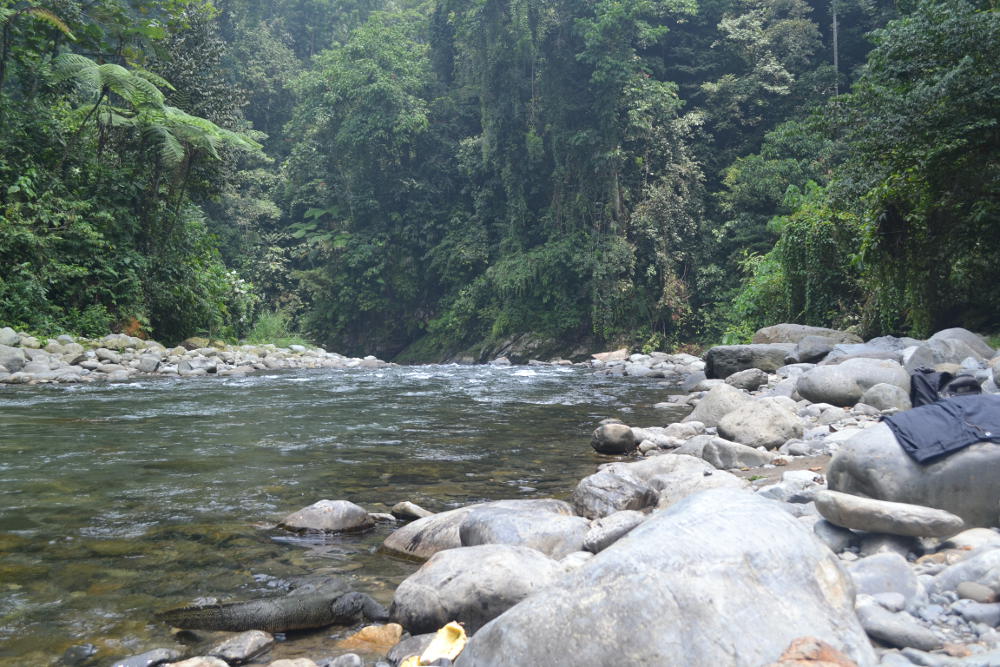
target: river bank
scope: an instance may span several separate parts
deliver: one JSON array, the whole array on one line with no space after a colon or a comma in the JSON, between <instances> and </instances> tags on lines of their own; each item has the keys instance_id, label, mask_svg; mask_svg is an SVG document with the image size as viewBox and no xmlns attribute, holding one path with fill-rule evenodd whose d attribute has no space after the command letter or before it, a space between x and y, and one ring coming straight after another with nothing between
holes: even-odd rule
<instances>
[{"instance_id":1,"label":"river bank","mask_svg":"<svg viewBox=\"0 0 1000 667\"><path fill-rule=\"evenodd\" d=\"M239 376L258 371L305 368L345 369L386 367L387 363L373 356L351 358L316 347L294 345L284 348L272 344L258 345L231 345L206 339L188 339L181 345L169 348L158 342L120 334L110 334L98 339L86 339L64 335L44 342L6 327L0 330L0 384L85 383L98 381L121 382L138 377L160 376L193 377L212 375L220 377Z\"/></svg>"}]
</instances>

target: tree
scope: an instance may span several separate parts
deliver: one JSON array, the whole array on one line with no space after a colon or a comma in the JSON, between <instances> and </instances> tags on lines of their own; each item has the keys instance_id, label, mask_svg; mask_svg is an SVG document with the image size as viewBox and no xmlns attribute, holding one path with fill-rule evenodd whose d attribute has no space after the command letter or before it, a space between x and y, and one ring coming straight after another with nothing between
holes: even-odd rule
<instances>
[{"instance_id":1,"label":"tree","mask_svg":"<svg viewBox=\"0 0 1000 667\"><path fill-rule=\"evenodd\" d=\"M1000 13L987 4L960 0L920 0L913 12L875 33L876 48L860 81L844 102L843 131L852 155L836 183L840 205L849 209L860 200L866 225L865 266L869 277L871 326L890 331L902 326L921 335L949 325L996 327L1000 322L995 305L1000 294L995 277L1000 261L995 251L1000 238L1000 123L995 110L1000 107L1000 75L990 54L1000 49Z\"/></svg>"}]
</instances>

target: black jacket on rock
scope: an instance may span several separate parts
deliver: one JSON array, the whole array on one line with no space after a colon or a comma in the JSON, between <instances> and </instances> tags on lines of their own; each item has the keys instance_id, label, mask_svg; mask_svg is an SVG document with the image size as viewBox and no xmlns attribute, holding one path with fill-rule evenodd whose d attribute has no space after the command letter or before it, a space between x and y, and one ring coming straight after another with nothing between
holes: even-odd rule
<instances>
[{"instance_id":1,"label":"black jacket on rock","mask_svg":"<svg viewBox=\"0 0 1000 667\"><path fill-rule=\"evenodd\" d=\"M1000 395L985 394L943 398L931 404L917 407L883 419L889 427L906 453L919 463L927 463L955 452L980 441L1000 442Z\"/></svg>"}]
</instances>

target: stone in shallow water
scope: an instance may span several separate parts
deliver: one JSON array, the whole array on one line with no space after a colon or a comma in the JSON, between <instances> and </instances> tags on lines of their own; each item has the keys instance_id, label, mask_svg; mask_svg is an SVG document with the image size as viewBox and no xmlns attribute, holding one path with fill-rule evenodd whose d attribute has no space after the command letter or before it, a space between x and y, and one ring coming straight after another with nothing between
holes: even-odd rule
<instances>
[{"instance_id":1,"label":"stone in shallow water","mask_svg":"<svg viewBox=\"0 0 1000 667\"><path fill-rule=\"evenodd\" d=\"M266 650L274 644L274 638L271 634L258 630L252 630L240 633L218 644L208 651L208 655L220 658L231 664L240 664L247 661Z\"/></svg>"},{"instance_id":2,"label":"stone in shallow water","mask_svg":"<svg viewBox=\"0 0 1000 667\"><path fill-rule=\"evenodd\" d=\"M285 517L279 524L283 527L297 531L336 532L351 532L364 530L373 526L374 522L366 510L355 504L344 500L328 500L324 499Z\"/></svg>"},{"instance_id":3,"label":"stone in shallow water","mask_svg":"<svg viewBox=\"0 0 1000 667\"><path fill-rule=\"evenodd\" d=\"M403 520L413 520L431 516L435 513L429 511L410 501L402 501L394 505L391 509L391 514L398 519Z\"/></svg>"},{"instance_id":4,"label":"stone in shallow water","mask_svg":"<svg viewBox=\"0 0 1000 667\"><path fill-rule=\"evenodd\" d=\"M174 649L159 648L113 663L112 667L149 667L176 660L181 657L181 653Z\"/></svg>"},{"instance_id":5,"label":"stone in shallow water","mask_svg":"<svg viewBox=\"0 0 1000 667\"><path fill-rule=\"evenodd\" d=\"M945 511L922 506L871 499L824 489L815 495L816 506L822 516L834 524L855 530L913 537L948 537L961 531L964 524L961 518Z\"/></svg>"},{"instance_id":6,"label":"stone in shallow water","mask_svg":"<svg viewBox=\"0 0 1000 667\"><path fill-rule=\"evenodd\" d=\"M592 434L591 444L595 451L604 454L626 454L634 451L638 443L630 427L626 425L612 423L599 426Z\"/></svg>"}]
</instances>

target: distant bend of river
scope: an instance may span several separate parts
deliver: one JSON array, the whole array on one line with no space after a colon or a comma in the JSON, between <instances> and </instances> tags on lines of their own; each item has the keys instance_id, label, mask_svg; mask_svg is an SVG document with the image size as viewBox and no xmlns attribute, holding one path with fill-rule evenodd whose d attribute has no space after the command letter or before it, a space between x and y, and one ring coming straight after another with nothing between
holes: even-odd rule
<instances>
[{"instance_id":1,"label":"distant bend of river","mask_svg":"<svg viewBox=\"0 0 1000 667\"><path fill-rule=\"evenodd\" d=\"M154 379L120 384L15 386L0 388L0 665L43 665L96 651L84 664L109 664L113 659L175 644L167 627L155 621L153 613L202 597L249 598L283 591L291 577L313 573L337 573L388 605L395 586L418 566L376 551L392 527L381 525L368 534L307 540L272 528L286 514L324 498L351 500L376 513L406 499L438 512L481 500L530 497L568 497L579 479L593 472L601 459L589 449L589 434L600 419L616 415L633 424L658 424L652 406L670 392L652 379L602 378L581 367L408 366L364 371L294 371L235 378Z\"/></svg>"}]
</instances>

